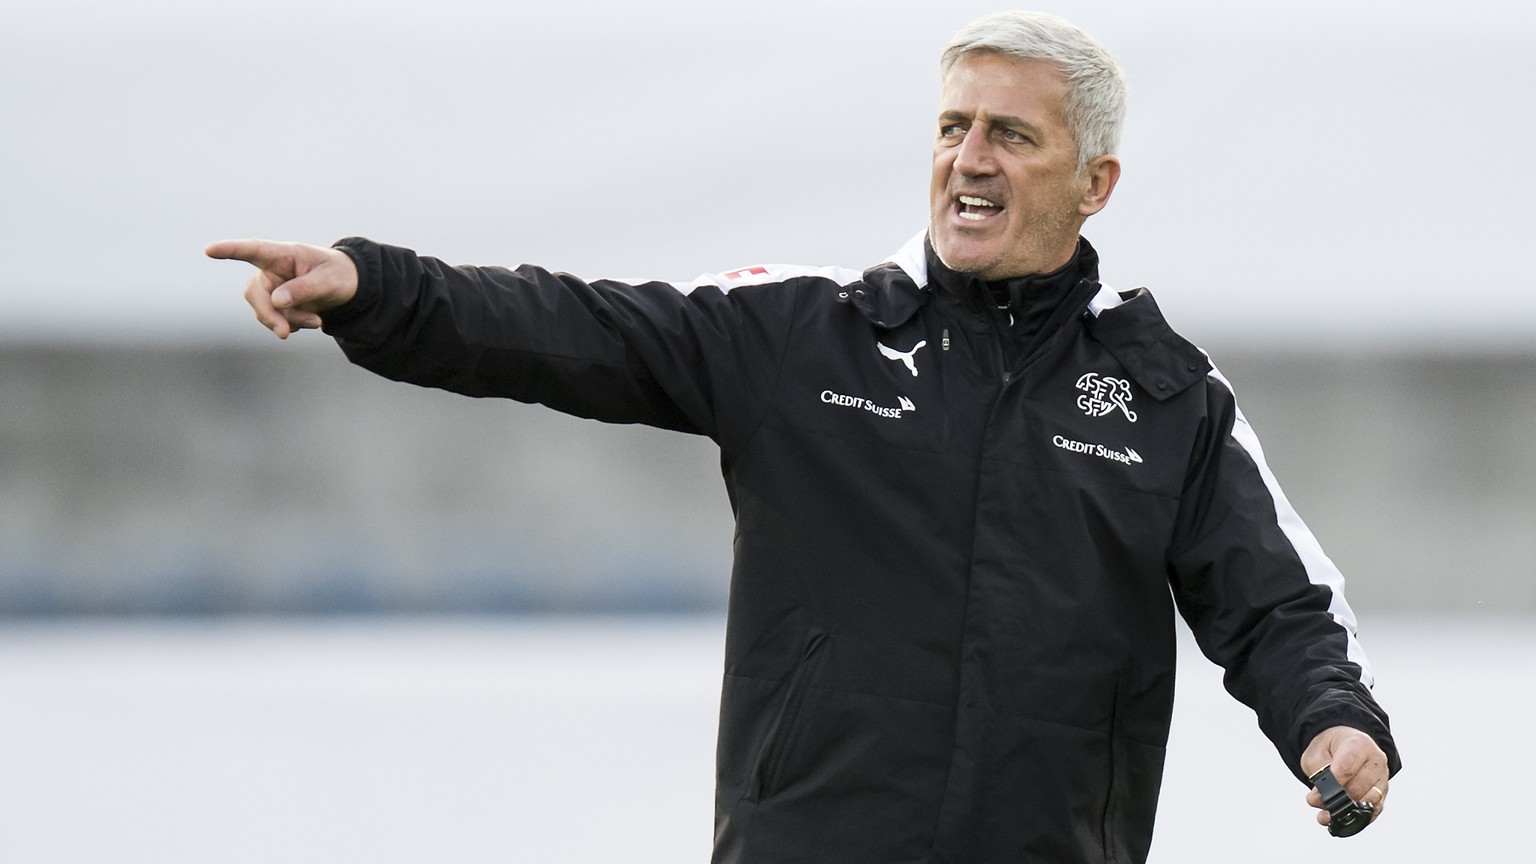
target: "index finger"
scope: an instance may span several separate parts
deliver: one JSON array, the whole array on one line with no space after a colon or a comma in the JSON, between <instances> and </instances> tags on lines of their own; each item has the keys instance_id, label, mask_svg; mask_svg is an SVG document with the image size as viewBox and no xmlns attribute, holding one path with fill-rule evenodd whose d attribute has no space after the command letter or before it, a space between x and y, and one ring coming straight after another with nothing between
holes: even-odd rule
<instances>
[{"instance_id":1,"label":"index finger","mask_svg":"<svg viewBox=\"0 0 1536 864\"><path fill-rule=\"evenodd\" d=\"M277 244L257 239L243 239L216 241L205 246L205 253L209 258L229 260L241 260L259 266L269 264L277 258Z\"/></svg>"}]
</instances>

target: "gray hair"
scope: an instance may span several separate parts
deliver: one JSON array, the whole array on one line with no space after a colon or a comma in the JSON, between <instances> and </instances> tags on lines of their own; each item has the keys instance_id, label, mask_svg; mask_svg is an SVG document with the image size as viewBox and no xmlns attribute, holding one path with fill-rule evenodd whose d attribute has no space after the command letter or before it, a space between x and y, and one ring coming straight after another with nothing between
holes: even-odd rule
<instances>
[{"instance_id":1,"label":"gray hair","mask_svg":"<svg viewBox=\"0 0 1536 864\"><path fill-rule=\"evenodd\" d=\"M1116 152L1125 115L1126 85L1123 74L1107 51L1087 34L1062 18L1043 12L1001 11L976 19L956 33L940 57L941 74L945 76L962 55L976 51L989 52L1023 60L1043 60L1057 63L1069 87L1064 109L1065 118L1078 150L1078 171L1082 171L1091 160Z\"/></svg>"}]
</instances>

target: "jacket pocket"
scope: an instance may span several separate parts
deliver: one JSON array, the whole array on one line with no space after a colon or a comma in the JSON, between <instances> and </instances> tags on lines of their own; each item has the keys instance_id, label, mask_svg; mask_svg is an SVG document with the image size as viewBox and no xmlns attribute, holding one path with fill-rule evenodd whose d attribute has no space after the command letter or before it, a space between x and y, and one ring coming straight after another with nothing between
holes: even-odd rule
<instances>
[{"instance_id":1,"label":"jacket pocket","mask_svg":"<svg viewBox=\"0 0 1536 864\"><path fill-rule=\"evenodd\" d=\"M1109 757L1109 772L1104 811L1101 820L1101 841L1104 860L1109 864L1116 864L1116 797L1119 792L1118 774L1122 763L1120 726L1125 705L1125 684L1123 677L1117 684L1111 711L1110 734L1108 743Z\"/></svg>"},{"instance_id":2,"label":"jacket pocket","mask_svg":"<svg viewBox=\"0 0 1536 864\"><path fill-rule=\"evenodd\" d=\"M1145 860L1150 844L1165 755L1165 748L1135 740L1127 731L1136 727L1131 721L1131 684L1123 676L1117 684L1113 708L1109 746L1109 778L1102 823L1102 849L1106 864Z\"/></svg>"},{"instance_id":3,"label":"jacket pocket","mask_svg":"<svg viewBox=\"0 0 1536 864\"><path fill-rule=\"evenodd\" d=\"M799 661L786 681L775 718L765 734L757 755L744 798L754 802L769 796L776 790L782 765L798 726L798 719L812 675L815 660L825 640L826 632L814 627L807 635L806 642Z\"/></svg>"}]
</instances>

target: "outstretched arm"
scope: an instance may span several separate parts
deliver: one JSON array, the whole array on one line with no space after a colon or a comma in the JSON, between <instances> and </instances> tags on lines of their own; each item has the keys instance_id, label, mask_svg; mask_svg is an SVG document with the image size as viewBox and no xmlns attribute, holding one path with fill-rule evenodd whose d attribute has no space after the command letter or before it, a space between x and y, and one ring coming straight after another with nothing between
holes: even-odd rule
<instances>
[{"instance_id":1,"label":"outstretched arm","mask_svg":"<svg viewBox=\"0 0 1536 864\"><path fill-rule=\"evenodd\" d=\"M258 268L246 286L245 297L260 322L283 340L298 329L316 329L322 325L321 313L345 303L355 295L358 284L357 270L350 257L339 249L296 243L255 240L227 240L209 244L204 251L210 258L246 261Z\"/></svg>"},{"instance_id":2,"label":"outstretched arm","mask_svg":"<svg viewBox=\"0 0 1536 864\"><path fill-rule=\"evenodd\" d=\"M352 237L328 247L254 240L214 242L206 250L211 257L247 261L258 268L244 292L259 321L283 339L297 329L324 328L351 361L384 377L475 396L493 396L543 404L566 413L610 422L638 423L708 435L723 445L745 443L765 415L802 295L835 284L813 275L821 270L790 267L740 285L729 273L688 282L585 280L530 265L516 267L453 266L411 250Z\"/></svg>"}]
</instances>

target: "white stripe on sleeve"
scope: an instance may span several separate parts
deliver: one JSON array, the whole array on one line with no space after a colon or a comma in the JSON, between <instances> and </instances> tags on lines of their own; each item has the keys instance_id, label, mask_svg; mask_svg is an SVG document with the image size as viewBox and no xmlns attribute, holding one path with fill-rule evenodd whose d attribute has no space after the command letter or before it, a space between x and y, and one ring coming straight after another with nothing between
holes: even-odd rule
<instances>
[{"instance_id":1,"label":"white stripe on sleeve","mask_svg":"<svg viewBox=\"0 0 1536 864\"><path fill-rule=\"evenodd\" d=\"M1332 594L1328 613L1347 634L1347 658L1361 668L1361 681L1369 688L1374 686L1374 677L1366 655L1357 638L1357 620L1344 595L1344 577L1289 502L1266 462L1258 438L1238 406L1232 435L1254 461L1273 500L1280 528L1295 549L1311 582L1327 586ZM1232 393L1236 407L1235 391L1231 384L1213 365L1210 375Z\"/></svg>"},{"instance_id":2,"label":"white stripe on sleeve","mask_svg":"<svg viewBox=\"0 0 1536 864\"><path fill-rule=\"evenodd\" d=\"M633 285L654 283L669 284L685 296L702 287L715 287L724 292L741 287L758 284L780 282L799 277L816 277L826 279L838 285L845 286L860 281L864 271L834 266L817 266L772 264L747 267L722 273L701 275L689 282L674 282L666 280L626 278L610 280Z\"/></svg>"}]
</instances>

